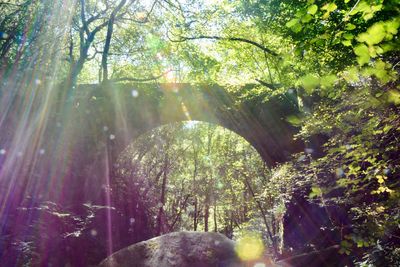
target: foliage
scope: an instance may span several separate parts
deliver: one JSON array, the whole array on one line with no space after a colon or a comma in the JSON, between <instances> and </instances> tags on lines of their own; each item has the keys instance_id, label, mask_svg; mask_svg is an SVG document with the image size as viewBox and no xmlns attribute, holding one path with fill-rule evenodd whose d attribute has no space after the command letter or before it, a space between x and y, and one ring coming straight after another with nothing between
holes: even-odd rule
<instances>
[{"instance_id":1,"label":"foliage","mask_svg":"<svg viewBox=\"0 0 400 267\"><path fill-rule=\"evenodd\" d=\"M310 197L325 206L339 205L348 210L348 215L353 222L347 234L343 236L343 253L351 253L352 249L379 247L383 250L382 244L394 242L399 222L399 200L398 183L399 167L398 156L399 120L397 107L387 102L385 98L378 99L371 96L371 92L357 88L355 92L345 95L341 102L328 105L321 105L305 122L301 133L302 137L323 133L329 137L328 141L324 146L325 155L320 158L312 159L310 165L304 166L300 172L309 177L308 181L314 185ZM342 227L340 224L334 227Z\"/></svg>"}]
</instances>

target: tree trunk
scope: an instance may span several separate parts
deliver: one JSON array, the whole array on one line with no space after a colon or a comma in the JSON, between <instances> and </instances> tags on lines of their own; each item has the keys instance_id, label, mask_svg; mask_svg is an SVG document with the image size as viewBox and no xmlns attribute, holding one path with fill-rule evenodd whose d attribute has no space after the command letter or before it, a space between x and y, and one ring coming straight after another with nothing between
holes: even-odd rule
<instances>
[{"instance_id":1,"label":"tree trunk","mask_svg":"<svg viewBox=\"0 0 400 267\"><path fill-rule=\"evenodd\" d=\"M245 177L245 184L248 188L250 192L258 207L263 219L268 235L271 240L273 249L275 256L277 256L279 255L277 246L275 238L273 235L269 225L268 222L267 218L266 213L260 202L257 200L254 192L246 176Z\"/></svg>"},{"instance_id":2,"label":"tree trunk","mask_svg":"<svg viewBox=\"0 0 400 267\"><path fill-rule=\"evenodd\" d=\"M205 200L204 215L204 231L207 232L208 232L208 228L209 212L209 205L208 201L209 203L208 195Z\"/></svg>"},{"instance_id":3,"label":"tree trunk","mask_svg":"<svg viewBox=\"0 0 400 267\"><path fill-rule=\"evenodd\" d=\"M102 56L101 66L103 71L101 76L103 82L108 80L108 64L107 64L110 47L112 35L113 33L113 29L115 18L116 15L125 4L127 0L122 0L118 5L113 11L110 16L110 18L107 25L107 32L103 51Z\"/></svg>"},{"instance_id":4,"label":"tree trunk","mask_svg":"<svg viewBox=\"0 0 400 267\"><path fill-rule=\"evenodd\" d=\"M193 230L196 231L197 231L198 219L197 217L198 213L198 202L197 198L195 198L194 207L194 211L193 226Z\"/></svg>"},{"instance_id":5,"label":"tree trunk","mask_svg":"<svg viewBox=\"0 0 400 267\"><path fill-rule=\"evenodd\" d=\"M158 214L157 218L157 222L156 235L160 235L162 232L163 225L162 218L164 213L164 209L166 194L166 189L168 173L167 167L168 169L168 158L166 155L164 162L163 171L163 175L161 193L160 200L159 205L160 205Z\"/></svg>"},{"instance_id":6,"label":"tree trunk","mask_svg":"<svg viewBox=\"0 0 400 267\"><path fill-rule=\"evenodd\" d=\"M107 30L106 38L103 51L101 65L102 71L102 75L100 75L100 78L103 82L108 80L108 65L107 63L109 51L110 49L111 39L113 31L114 17L111 17L108 23Z\"/></svg>"},{"instance_id":7,"label":"tree trunk","mask_svg":"<svg viewBox=\"0 0 400 267\"><path fill-rule=\"evenodd\" d=\"M217 217L217 206L215 202L214 205L214 212L213 216L214 220L214 232L218 232Z\"/></svg>"},{"instance_id":8,"label":"tree trunk","mask_svg":"<svg viewBox=\"0 0 400 267\"><path fill-rule=\"evenodd\" d=\"M193 226L193 230L196 231L197 231L198 223L198 215L199 211L198 206L198 201L196 189L197 189L196 180L198 164L197 157L197 150L195 149L195 145L193 142L193 146L194 164L193 176L192 189L194 196L195 194L194 201L194 209Z\"/></svg>"},{"instance_id":9,"label":"tree trunk","mask_svg":"<svg viewBox=\"0 0 400 267\"><path fill-rule=\"evenodd\" d=\"M80 55L79 59L76 62L72 67L68 78L69 80L69 82L68 87L72 88L72 87L76 86L78 77L82 70L87 57L87 50L86 53L84 55Z\"/></svg>"},{"instance_id":10,"label":"tree trunk","mask_svg":"<svg viewBox=\"0 0 400 267\"><path fill-rule=\"evenodd\" d=\"M210 178L207 186L205 198L204 217L204 231L207 232L208 232L209 210L210 208L210 194L212 189L211 185L213 184L212 181L212 173L210 173ZM208 160L210 160L211 149L212 133L211 124L209 124L208 127L208 137L207 152Z\"/></svg>"}]
</instances>

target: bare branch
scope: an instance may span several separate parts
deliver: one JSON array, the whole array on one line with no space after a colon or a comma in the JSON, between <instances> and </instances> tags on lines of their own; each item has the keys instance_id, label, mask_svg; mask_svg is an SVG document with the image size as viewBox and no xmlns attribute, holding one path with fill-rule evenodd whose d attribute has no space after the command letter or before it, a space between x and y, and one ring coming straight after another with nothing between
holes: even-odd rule
<instances>
[{"instance_id":1,"label":"bare branch","mask_svg":"<svg viewBox=\"0 0 400 267\"><path fill-rule=\"evenodd\" d=\"M153 12L154 8L158 2L158 0L155 0L152 5L144 20L144 21L148 22L148 19L152 12Z\"/></svg>"}]
</instances>

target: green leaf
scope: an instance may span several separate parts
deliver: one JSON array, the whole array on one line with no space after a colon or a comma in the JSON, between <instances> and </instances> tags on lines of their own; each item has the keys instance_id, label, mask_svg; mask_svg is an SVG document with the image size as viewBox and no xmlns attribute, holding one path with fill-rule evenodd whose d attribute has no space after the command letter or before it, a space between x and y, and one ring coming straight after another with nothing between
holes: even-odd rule
<instances>
[{"instance_id":1,"label":"green leaf","mask_svg":"<svg viewBox=\"0 0 400 267\"><path fill-rule=\"evenodd\" d=\"M346 40L342 41L342 44L345 46L351 46L352 44L353 43L349 40Z\"/></svg>"},{"instance_id":2,"label":"green leaf","mask_svg":"<svg viewBox=\"0 0 400 267\"><path fill-rule=\"evenodd\" d=\"M315 186L311 188L311 193L309 195L310 198L314 198L320 196L322 196L323 193L321 188L319 187L315 187Z\"/></svg>"},{"instance_id":3,"label":"green leaf","mask_svg":"<svg viewBox=\"0 0 400 267\"><path fill-rule=\"evenodd\" d=\"M295 18L291 20L285 24L286 26L287 27L291 29L292 31L296 33L301 31L302 30L302 26L299 19L297 18Z\"/></svg>"},{"instance_id":4,"label":"green leaf","mask_svg":"<svg viewBox=\"0 0 400 267\"><path fill-rule=\"evenodd\" d=\"M387 93L387 98L389 103L394 103L392 104L399 105L400 103L400 92L396 90L392 89L394 90L389 90Z\"/></svg>"},{"instance_id":5,"label":"green leaf","mask_svg":"<svg viewBox=\"0 0 400 267\"><path fill-rule=\"evenodd\" d=\"M383 6L384 5L381 4L377 5L372 5L371 7L371 11L374 13L381 10Z\"/></svg>"},{"instance_id":6,"label":"green leaf","mask_svg":"<svg viewBox=\"0 0 400 267\"><path fill-rule=\"evenodd\" d=\"M370 13L365 13L364 17L363 15L364 20L367 20L365 21L372 19L374 15L372 12Z\"/></svg>"},{"instance_id":7,"label":"green leaf","mask_svg":"<svg viewBox=\"0 0 400 267\"><path fill-rule=\"evenodd\" d=\"M316 14L317 10L318 10L318 6L314 4L315 5L311 5L307 10L307 13L312 15Z\"/></svg>"},{"instance_id":8,"label":"green leaf","mask_svg":"<svg viewBox=\"0 0 400 267\"><path fill-rule=\"evenodd\" d=\"M345 29L348 30L353 30L357 27L353 24L349 23L347 25L346 23Z\"/></svg>"},{"instance_id":9,"label":"green leaf","mask_svg":"<svg viewBox=\"0 0 400 267\"><path fill-rule=\"evenodd\" d=\"M302 26L299 22L298 24L296 24L292 27L291 28L292 31L296 33L300 32L302 30Z\"/></svg>"},{"instance_id":10,"label":"green leaf","mask_svg":"<svg viewBox=\"0 0 400 267\"><path fill-rule=\"evenodd\" d=\"M337 9L337 5L334 3L329 3L325 5L320 9L325 10L326 10L326 11L322 18L325 19L327 19L329 17L330 13L336 10Z\"/></svg>"},{"instance_id":11,"label":"green leaf","mask_svg":"<svg viewBox=\"0 0 400 267\"><path fill-rule=\"evenodd\" d=\"M357 60L358 62L361 66L369 62L370 58L370 52L368 48L365 44L359 44L354 48L354 52L357 56Z\"/></svg>"},{"instance_id":12,"label":"green leaf","mask_svg":"<svg viewBox=\"0 0 400 267\"><path fill-rule=\"evenodd\" d=\"M377 54L383 54L385 52L383 48L379 46L376 46L375 49Z\"/></svg>"},{"instance_id":13,"label":"green leaf","mask_svg":"<svg viewBox=\"0 0 400 267\"><path fill-rule=\"evenodd\" d=\"M286 23L286 27L291 28L297 24L299 23L299 19L295 18Z\"/></svg>"},{"instance_id":14,"label":"green leaf","mask_svg":"<svg viewBox=\"0 0 400 267\"><path fill-rule=\"evenodd\" d=\"M330 88L334 85L337 80L337 76L332 74L331 75L327 75L322 77L320 81L321 83L321 87L325 89Z\"/></svg>"},{"instance_id":15,"label":"green leaf","mask_svg":"<svg viewBox=\"0 0 400 267\"><path fill-rule=\"evenodd\" d=\"M301 21L304 23L307 23L311 21L313 17L309 14L306 14L306 15L302 17Z\"/></svg>"},{"instance_id":16,"label":"green leaf","mask_svg":"<svg viewBox=\"0 0 400 267\"><path fill-rule=\"evenodd\" d=\"M328 12L332 12L336 10L337 9L337 5L334 3L329 3L325 5L320 9L325 10Z\"/></svg>"},{"instance_id":17,"label":"green leaf","mask_svg":"<svg viewBox=\"0 0 400 267\"><path fill-rule=\"evenodd\" d=\"M396 35L398 31L398 29L400 25L400 21L398 18L397 20L393 20L385 23L386 29L387 32L393 35Z\"/></svg>"},{"instance_id":18,"label":"green leaf","mask_svg":"<svg viewBox=\"0 0 400 267\"><path fill-rule=\"evenodd\" d=\"M301 83L304 88L308 94L311 94L316 87L320 84L320 78L312 74L308 74L308 75L302 77L301 79Z\"/></svg>"},{"instance_id":19,"label":"green leaf","mask_svg":"<svg viewBox=\"0 0 400 267\"><path fill-rule=\"evenodd\" d=\"M347 33L343 34L343 37L348 40L352 40L354 37L354 35L350 33Z\"/></svg>"},{"instance_id":20,"label":"green leaf","mask_svg":"<svg viewBox=\"0 0 400 267\"><path fill-rule=\"evenodd\" d=\"M289 123L295 126L299 126L301 125L303 121L301 117L296 115L291 115L286 118L286 119Z\"/></svg>"}]
</instances>

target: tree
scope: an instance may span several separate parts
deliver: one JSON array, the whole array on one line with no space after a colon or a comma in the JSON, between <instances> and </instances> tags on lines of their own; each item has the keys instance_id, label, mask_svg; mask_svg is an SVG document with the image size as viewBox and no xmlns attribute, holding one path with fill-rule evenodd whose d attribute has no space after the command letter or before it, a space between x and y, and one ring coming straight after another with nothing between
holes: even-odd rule
<instances>
[{"instance_id":1,"label":"tree","mask_svg":"<svg viewBox=\"0 0 400 267\"><path fill-rule=\"evenodd\" d=\"M128 8L132 5L134 1L121 0L116 6L114 6L106 0L105 3L91 3L90 1L80 0L78 4L80 13L74 20L76 30L79 36L79 51L78 58L75 60L73 51L74 47L73 37L71 36L69 57L71 62L71 68L70 73L67 77L71 86L76 86L78 76L81 72L85 63L89 58L89 50L92 46L92 45L100 31L107 27L106 38L104 42L104 50L102 53L102 58L101 63L103 79L108 80L108 74L107 59L108 57L113 29L115 22L121 18L126 11L121 11L125 6Z\"/></svg>"}]
</instances>

